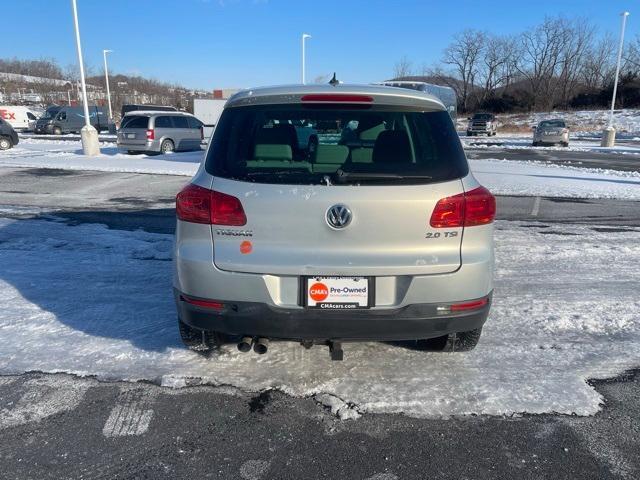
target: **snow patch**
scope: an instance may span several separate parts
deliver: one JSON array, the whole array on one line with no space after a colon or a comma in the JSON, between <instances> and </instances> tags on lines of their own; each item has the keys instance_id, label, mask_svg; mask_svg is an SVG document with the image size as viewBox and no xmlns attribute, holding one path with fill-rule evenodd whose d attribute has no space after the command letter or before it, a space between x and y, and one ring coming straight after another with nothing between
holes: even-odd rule
<instances>
[{"instance_id":1,"label":"snow patch","mask_svg":"<svg viewBox=\"0 0 640 480\"><path fill-rule=\"evenodd\" d=\"M403 413L424 418L468 414L503 415L552 412L590 416L599 410L602 398L585 380L610 377L640 364L640 306L637 294L639 254L637 231L599 232L588 226L562 225L563 232L573 235L545 235L544 224L496 222L496 280L492 310L478 347L470 353L442 354L419 351L413 343L345 343L345 361L331 362L327 349L319 346L308 350L293 342L273 342L267 355L241 354L230 344L207 358L184 348L179 339L172 296L171 235L112 230L100 225L69 226L59 221L0 219L0 370L0 374L16 374L34 370L96 376L105 380L150 380L176 388L200 384L223 385L254 392L276 390L298 397L316 396L340 418L354 418L366 412Z\"/></svg>"}]
</instances>

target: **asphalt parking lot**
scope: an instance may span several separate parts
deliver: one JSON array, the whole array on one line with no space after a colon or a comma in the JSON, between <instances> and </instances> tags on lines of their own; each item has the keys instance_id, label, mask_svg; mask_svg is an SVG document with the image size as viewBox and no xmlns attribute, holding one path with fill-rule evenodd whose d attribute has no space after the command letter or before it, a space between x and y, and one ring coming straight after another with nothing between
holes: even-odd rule
<instances>
[{"instance_id":1,"label":"asphalt parking lot","mask_svg":"<svg viewBox=\"0 0 640 480\"><path fill-rule=\"evenodd\" d=\"M274 390L250 393L226 386L200 386L175 390L149 383L106 382L66 375L34 372L0 378L0 462L4 478L352 478L383 480L418 478L599 478L633 479L640 477L640 376L634 371L611 380L592 383L605 400L601 413L591 417L545 414L504 417L466 416L444 419L416 419L402 415L366 414L357 420L341 421L314 398L293 398ZM174 227L173 197L187 179L182 177L37 169L0 168L0 216L3 206L11 206L11 217L59 216L70 224L103 223L114 229L171 233ZM564 223L582 223L615 228L640 227L637 202L610 200L589 200L530 197L498 197L499 219L550 223L559 230Z\"/></svg>"}]
</instances>

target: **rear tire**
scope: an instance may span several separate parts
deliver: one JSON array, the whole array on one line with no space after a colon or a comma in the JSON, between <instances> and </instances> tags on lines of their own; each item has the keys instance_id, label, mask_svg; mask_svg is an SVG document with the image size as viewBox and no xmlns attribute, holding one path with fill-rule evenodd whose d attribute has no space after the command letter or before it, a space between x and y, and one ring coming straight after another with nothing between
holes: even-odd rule
<instances>
[{"instance_id":1,"label":"rear tire","mask_svg":"<svg viewBox=\"0 0 640 480\"><path fill-rule=\"evenodd\" d=\"M186 347L187 347L191 350L201 352L207 352L218 348L224 344L226 340L226 336L220 332L200 330L192 327L183 322L182 320L178 319L178 325L181 338Z\"/></svg>"},{"instance_id":2,"label":"rear tire","mask_svg":"<svg viewBox=\"0 0 640 480\"><path fill-rule=\"evenodd\" d=\"M174 152L175 148L174 144L171 140L167 139L166 139L162 141L160 148L160 152L163 154Z\"/></svg>"},{"instance_id":3,"label":"rear tire","mask_svg":"<svg viewBox=\"0 0 640 480\"><path fill-rule=\"evenodd\" d=\"M569 145L569 143L567 142L561 142L561 146L564 147L568 147Z\"/></svg>"},{"instance_id":4,"label":"rear tire","mask_svg":"<svg viewBox=\"0 0 640 480\"><path fill-rule=\"evenodd\" d=\"M482 328L479 328L474 330L459 332L439 337L420 340L417 342L419 350L438 352L465 352L473 350L476 346L481 336Z\"/></svg>"},{"instance_id":5,"label":"rear tire","mask_svg":"<svg viewBox=\"0 0 640 480\"><path fill-rule=\"evenodd\" d=\"M10 149L13 145L12 142L9 138L5 137L0 137L0 150L6 150Z\"/></svg>"},{"instance_id":6,"label":"rear tire","mask_svg":"<svg viewBox=\"0 0 640 480\"><path fill-rule=\"evenodd\" d=\"M62 135L62 131L60 127L54 127L53 132L53 134L58 135Z\"/></svg>"}]
</instances>

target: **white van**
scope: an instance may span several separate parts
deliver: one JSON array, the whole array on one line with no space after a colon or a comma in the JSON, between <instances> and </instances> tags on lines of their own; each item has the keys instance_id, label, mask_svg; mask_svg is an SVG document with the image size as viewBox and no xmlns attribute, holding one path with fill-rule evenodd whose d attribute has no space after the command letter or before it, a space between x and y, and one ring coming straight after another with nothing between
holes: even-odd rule
<instances>
[{"instance_id":1,"label":"white van","mask_svg":"<svg viewBox=\"0 0 640 480\"><path fill-rule=\"evenodd\" d=\"M22 106L0 105L0 117L7 122L17 131L34 131L35 125L38 115L28 107Z\"/></svg>"}]
</instances>

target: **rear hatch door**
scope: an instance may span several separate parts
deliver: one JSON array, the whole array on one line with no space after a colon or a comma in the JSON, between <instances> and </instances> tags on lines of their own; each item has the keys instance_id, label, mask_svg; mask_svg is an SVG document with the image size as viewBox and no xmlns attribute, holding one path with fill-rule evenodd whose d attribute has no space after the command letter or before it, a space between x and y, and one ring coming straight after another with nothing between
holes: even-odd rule
<instances>
[{"instance_id":1,"label":"rear hatch door","mask_svg":"<svg viewBox=\"0 0 640 480\"><path fill-rule=\"evenodd\" d=\"M146 145L147 137L147 131L149 123L149 117L142 115L126 115L123 120L121 127L118 131L118 142L130 146L139 146L141 147Z\"/></svg>"},{"instance_id":2,"label":"rear hatch door","mask_svg":"<svg viewBox=\"0 0 640 480\"><path fill-rule=\"evenodd\" d=\"M246 215L246 225L212 225L215 266L229 271L291 275L378 275L433 274L452 272L459 269L462 228L432 228L430 219L438 200L463 193L462 178L468 174L468 165L451 119L442 105L430 97L413 99L398 98L398 89L389 89L394 95L348 96L351 103L306 105L304 98L323 99L322 95L306 95L298 102L292 95L286 96L287 103L268 103L225 109L216 130L204 166L213 176L212 189L238 198ZM295 125L304 124L313 133L307 142L300 142ZM349 218L341 225L332 224L335 216L346 213Z\"/></svg>"}]
</instances>

